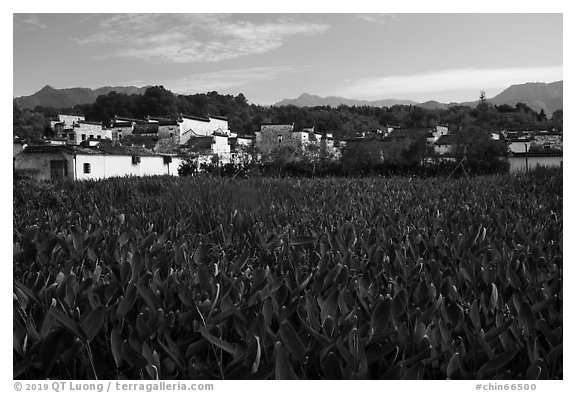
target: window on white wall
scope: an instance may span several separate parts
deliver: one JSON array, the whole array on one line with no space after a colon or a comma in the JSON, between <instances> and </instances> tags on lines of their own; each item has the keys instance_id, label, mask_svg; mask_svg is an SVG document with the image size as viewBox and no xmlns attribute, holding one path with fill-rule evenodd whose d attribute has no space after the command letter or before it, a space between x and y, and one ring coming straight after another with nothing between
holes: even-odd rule
<instances>
[{"instance_id":1,"label":"window on white wall","mask_svg":"<svg viewBox=\"0 0 576 393\"><path fill-rule=\"evenodd\" d=\"M81 137L82 141L86 140L86 134L81 134Z\"/></svg>"},{"instance_id":2,"label":"window on white wall","mask_svg":"<svg viewBox=\"0 0 576 393\"><path fill-rule=\"evenodd\" d=\"M87 174L91 173L91 164L89 163L84 163L83 166L83 173Z\"/></svg>"}]
</instances>

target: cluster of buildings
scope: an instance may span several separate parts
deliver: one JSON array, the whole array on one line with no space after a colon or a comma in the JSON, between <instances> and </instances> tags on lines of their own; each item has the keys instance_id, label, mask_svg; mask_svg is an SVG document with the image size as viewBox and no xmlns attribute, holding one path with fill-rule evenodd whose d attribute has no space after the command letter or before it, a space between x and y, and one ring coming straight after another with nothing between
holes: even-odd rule
<instances>
[{"instance_id":1,"label":"cluster of buildings","mask_svg":"<svg viewBox=\"0 0 576 393\"><path fill-rule=\"evenodd\" d=\"M560 132L554 132L545 130L523 129L514 129L512 130L504 130L497 133L497 139L505 141L508 145L509 151L513 156L534 155L538 155L561 156L563 151L563 134Z\"/></svg>"},{"instance_id":2,"label":"cluster of buildings","mask_svg":"<svg viewBox=\"0 0 576 393\"><path fill-rule=\"evenodd\" d=\"M263 124L254 136L240 135L230 130L227 118L219 116L202 117L182 115L177 119L151 117L136 119L116 116L107 127L100 123L86 121L83 116L71 115L59 115L50 122L54 137L40 145L27 145L17 140L14 141L14 170L36 180L83 179L97 179L119 176L177 175L180 164L186 160L194 160L200 170L202 164L238 164L269 159L283 149L312 157L322 157L338 160L348 145L363 141L374 141L382 144L412 140L425 140L430 152L433 156L450 159L454 142L447 126L439 125L432 128L403 128L392 126L360 133L354 137L337 140L329 133L320 133L313 127L296 128L293 124ZM511 154L525 154L529 152L562 152L562 134L530 130L504 130L492 134L492 138L508 143Z\"/></svg>"}]
</instances>

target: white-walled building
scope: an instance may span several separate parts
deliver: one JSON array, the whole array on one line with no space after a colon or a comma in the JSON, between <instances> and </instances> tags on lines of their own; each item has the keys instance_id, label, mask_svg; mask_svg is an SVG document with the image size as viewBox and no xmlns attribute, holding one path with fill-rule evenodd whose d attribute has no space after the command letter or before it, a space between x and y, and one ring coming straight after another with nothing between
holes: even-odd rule
<instances>
[{"instance_id":1,"label":"white-walled building","mask_svg":"<svg viewBox=\"0 0 576 393\"><path fill-rule=\"evenodd\" d=\"M186 144L186 143L190 137L209 136L216 132L222 134L231 135L228 126L228 121L225 117L209 116L207 118L192 116L182 115L179 125L180 144Z\"/></svg>"},{"instance_id":2,"label":"white-walled building","mask_svg":"<svg viewBox=\"0 0 576 393\"><path fill-rule=\"evenodd\" d=\"M50 120L50 125L52 129L54 129L56 124L61 123L64 129L72 129L77 123L81 121L85 121L85 117L81 115L80 115L59 114L57 118L58 119L54 119Z\"/></svg>"},{"instance_id":3,"label":"white-walled building","mask_svg":"<svg viewBox=\"0 0 576 393\"><path fill-rule=\"evenodd\" d=\"M532 142L530 138L524 138L520 139L514 139L510 141L509 146L509 152L516 154L529 152L528 151L530 150L531 142Z\"/></svg>"},{"instance_id":4,"label":"white-walled building","mask_svg":"<svg viewBox=\"0 0 576 393\"><path fill-rule=\"evenodd\" d=\"M22 153L15 157L14 170L38 181L54 181L66 179L80 180L95 179L102 179L112 177L166 175L178 175L178 168L183 160L179 157L157 154L141 148L131 148L106 144L98 144L94 142L94 146L61 146L47 145L26 147Z\"/></svg>"},{"instance_id":5,"label":"white-walled building","mask_svg":"<svg viewBox=\"0 0 576 393\"><path fill-rule=\"evenodd\" d=\"M439 140L440 138L441 137L445 135L449 135L449 130L447 126L439 125L438 124L432 132L433 138L433 142L435 142Z\"/></svg>"},{"instance_id":6,"label":"white-walled building","mask_svg":"<svg viewBox=\"0 0 576 393\"><path fill-rule=\"evenodd\" d=\"M133 131L134 125L131 121L125 121L113 120L109 129L111 132L112 140L118 141L127 136L132 135Z\"/></svg>"},{"instance_id":7,"label":"white-walled building","mask_svg":"<svg viewBox=\"0 0 576 393\"><path fill-rule=\"evenodd\" d=\"M219 156L226 155L231 153L228 135L219 133L213 133L212 138L212 143L211 147L212 151L212 154L218 154Z\"/></svg>"}]
</instances>

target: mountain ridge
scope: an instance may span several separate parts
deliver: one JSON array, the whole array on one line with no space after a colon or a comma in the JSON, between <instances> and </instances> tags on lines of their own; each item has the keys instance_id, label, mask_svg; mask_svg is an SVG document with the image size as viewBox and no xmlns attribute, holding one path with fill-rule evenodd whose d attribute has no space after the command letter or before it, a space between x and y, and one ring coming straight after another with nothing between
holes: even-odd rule
<instances>
[{"instance_id":1,"label":"mountain ridge","mask_svg":"<svg viewBox=\"0 0 576 393\"><path fill-rule=\"evenodd\" d=\"M148 86L143 87L127 86L106 86L94 89L82 87L78 87L57 89L49 85L47 85L35 93L28 96L22 96L14 98L13 101L19 105L22 109L32 109L38 106L61 108L68 108L82 104L90 104L96 101L97 97L103 94L107 94L113 91L124 94L143 94Z\"/></svg>"},{"instance_id":2,"label":"mountain ridge","mask_svg":"<svg viewBox=\"0 0 576 393\"><path fill-rule=\"evenodd\" d=\"M149 86L140 87L130 86L107 86L94 89L78 87L59 89L47 85L32 95L17 97L13 99L21 108L32 109L38 106L61 108L70 108L80 104L90 104L96 101L97 97L102 94L107 94L113 91L125 94L143 94ZM513 84L495 96L487 99L488 102L497 105L506 105L514 106L520 101L536 111L542 110L549 116L556 110L563 108L563 80L549 83L537 82L529 82L522 84ZM303 93L295 99L284 99L271 106L281 106L294 105L300 107L306 107L323 106L336 107L340 105L355 106L365 106L388 107L395 105L412 105L432 110L443 109L458 105L471 106L476 106L479 101L443 103L432 100L420 103L412 100L384 99L371 101L367 100L360 100L334 96L324 97L307 93Z\"/></svg>"},{"instance_id":3,"label":"mountain ridge","mask_svg":"<svg viewBox=\"0 0 576 393\"><path fill-rule=\"evenodd\" d=\"M562 109L563 105L563 81L556 81L551 83L535 82L529 82L522 84L511 85L495 96L487 99L488 102L497 105L508 105L515 106L516 103L521 102L537 111L543 110L549 117L556 109ZM325 106L351 105L362 106L374 106L379 107L397 105L412 105L422 107L426 109L445 109L455 105L473 106L477 105L478 101L443 103L432 100L421 103L410 100L405 100L387 99L371 101L365 100L357 100L332 96L324 98L320 96L304 93L294 99L284 99L271 106L279 106L294 105L300 107Z\"/></svg>"}]
</instances>

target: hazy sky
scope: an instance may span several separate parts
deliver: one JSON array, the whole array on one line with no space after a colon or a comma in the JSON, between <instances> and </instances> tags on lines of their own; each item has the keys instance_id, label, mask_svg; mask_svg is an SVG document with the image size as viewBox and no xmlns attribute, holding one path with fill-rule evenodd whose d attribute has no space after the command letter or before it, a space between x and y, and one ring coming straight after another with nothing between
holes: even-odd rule
<instances>
[{"instance_id":1,"label":"hazy sky","mask_svg":"<svg viewBox=\"0 0 576 393\"><path fill-rule=\"evenodd\" d=\"M476 100L483 89L490 98L511 84L529 82L550 82L562 79L562 14L77 14L14 14L13 63L13 96L30 95L47 84L56 87L98 87L114 85L163 85L175 93L185 94L212 91L230 94L244 93L249 101L260 104L270 104L285 98L294 98L303 93L373 100L387 98L410 99L418 101L435 100L446 102Z\"/></svg>"}]
</instances>

